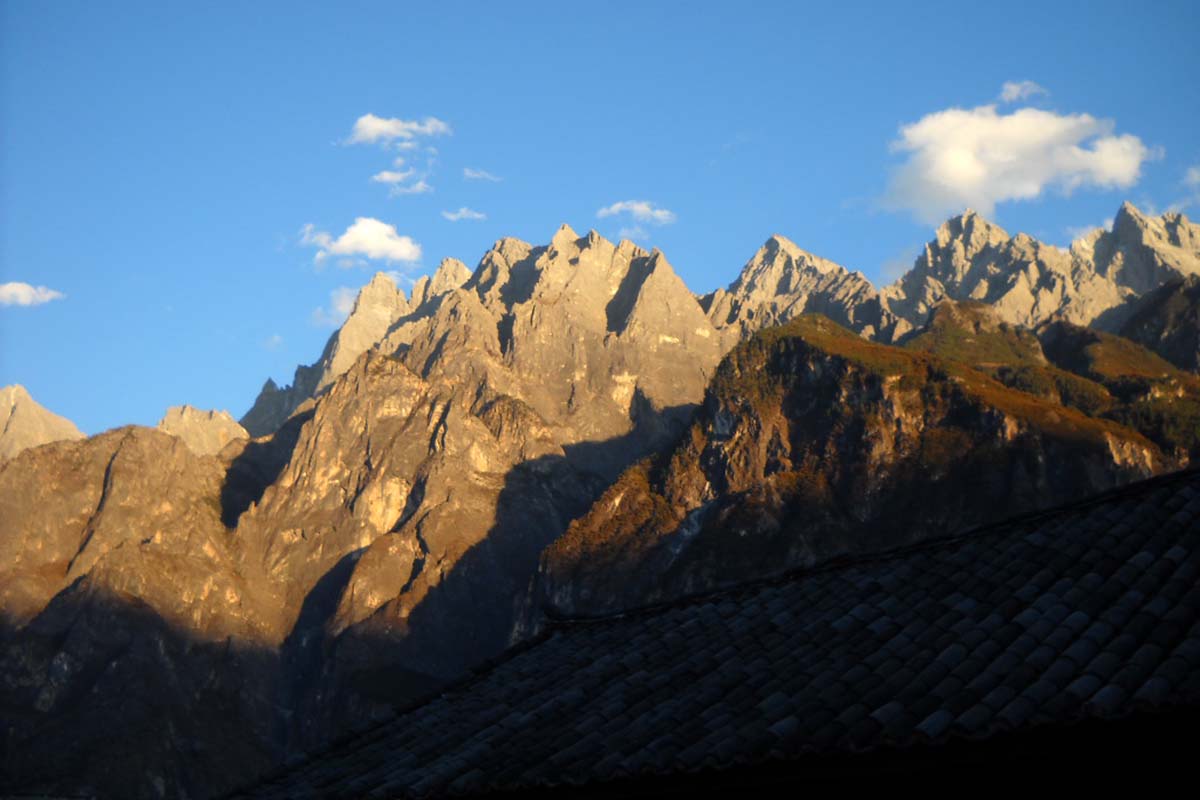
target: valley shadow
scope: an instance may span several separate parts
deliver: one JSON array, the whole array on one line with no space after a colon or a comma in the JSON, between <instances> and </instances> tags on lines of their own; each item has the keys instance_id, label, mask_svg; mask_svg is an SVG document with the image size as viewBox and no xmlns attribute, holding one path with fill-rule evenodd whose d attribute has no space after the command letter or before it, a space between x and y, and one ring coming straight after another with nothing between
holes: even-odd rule
<instances>
[{"instance_id":1,"label":"valley shadow","mask_svg":"<svg viewBox=\"0 0 1200 800\"><path fill-rule=\"evenodd\" d=\"M221 520L227 528L235 528L241 515L253 504L258 502L269 486L273 484L288 462L297 444L302 427L313 416L313 410L293 415L271 438L250 441L243 450L229 465L220 492Z\"/></svg>"},{"instance_id":2,"label":"valley shadow","mask_svg":"<svg viewBox=\"0 0 1200 800\"><path fill-rule=\"evenodd\" d=\"M279 672L277 653L268 644L230 636L205 638L170 623L149 605L129 595L91 586L82 578L62 591L27 625L0 623L0 796L103 798L216 797L252 779L279 763L282 751L271 729L273 688Z\"/></svg>"}]
</instances>

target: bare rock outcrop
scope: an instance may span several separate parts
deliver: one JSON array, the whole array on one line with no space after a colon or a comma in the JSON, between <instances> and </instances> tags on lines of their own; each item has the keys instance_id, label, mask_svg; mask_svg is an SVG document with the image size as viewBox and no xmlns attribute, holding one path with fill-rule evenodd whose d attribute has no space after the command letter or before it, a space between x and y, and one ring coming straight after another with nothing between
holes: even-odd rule
<instances>
[{"instance_id":1,"label":"bare rock outcrop","mask_svg":"<svg viewBox=\"0 0 1200 800\"><path fill-rule=\"evenodd\" d=\"M401 319L315 402L311 419L302 425L294 452L278 478L237 523L248 554L270 579L288 635L287 657L308 665L323 703L306 709L308 744L344 724L454 676L507 645L517 606L542 550L628 464L664 446L684 429L720 356L718 335L662 254L608 241L594 232L582 237L564 225L545 247L503 239L486 254L471 279L424 302L420 314ZM382 671L406 676L381 691L373 677Z\"/></svg>"},{"instance_id":2,"label":"bare rock outcrop","mask_svg":"<svg viewBox=\"0 0 1200 800\"><path fill-rule=\"evenodd\" d=\"M864 279L775 236L729 288L697 301L662 253L562 227L543 245L502 238L472 270L449 258L405 296L385 274L373 278L320 356L283 389L269 382L242 423L254 439L181 410L173 433L135 427L27 450L0 465L0 706L0 740L6 742L0 792L158 796L208 796L439 685L503 649L542 596L564 610L604 609L973 524L989 513L1052 503L1171 466L1188 423L1173 412L1192 386L1174 373L1112 371L1110 354L1137 361L1107 339L1086 340L1062 320L1081 321L1186 268L1194 238L1182 219L1139 222L1129 210L1111 237L1069 254L965 217L948 223L898 292L877 294ZM1068 357L1075 341L1088 352L1078 367ZM977 293L989 306L945 302ZM906 351L870 338L924 343ZM194 424L213 438L184 444ZM127 737L110 736L112 719L132 728ZM1038 340L1028 323L1067 338Z\"/></svg>"},{"instance_id":3,"label":"bare rock outcrop","mask_svg":"<svg viewBox=\"0 0 1200 800\"><path fill-rule=\"evenodd\" d=\"M726 289L719 289L702 300L714 325L721 331L725 351L763 328L779 324L805 313L820 313L866 337L890 341L905 332L910 326L882 307L878 293L865 276L803 250L786 238L777 235L771 237L744 267L736 280Z\"/></svg>"},{"instance_id":4,"label":"bare rock outcrop","mask_svg":"<svg viewBox=\"0 0 1200 800\"><path fill-rule=\"evenodd\" d=\"M198 456L180 439L149 428L127 427L79 441L59 442L28 451L0 466L0 703L5 709L0 728L5 745L0 762L0 792L23 786L22 794L140 797L178 796L183 790L219 795L243 775L258 772L282 757L273 737L275 664L267 603L257 589L263 583L240 569L236 535L222 524L220 498L227 465L212 456Z\"/></svg>"},{"instance_id":5,"label":"bare rock outcrop","mask_svg":"<svg viewBox=\"0 0 1200 800\"><path fill-rule=\"evenodd\" d=\"M1181 214L1166 214L1158 218L1144 215L1128 202L1116 214L1112 232L1098 229L1074 243L1068 252L1023 234L1013 236L971 211L945 222L908 273L880 293L885 307L917 328L922 325L935 305L943 299L980 301L994 307L1008 323L1034 328L1052 319L1115 330L1127 315L1126 307L1138 297L1170 281L1200 273L1200 228Z\"/></svg>"},{"instance_id":6,"label":"bare rock outcrop","mask_svg":"<svg viewBox=\"0 0 1200 800\"><path fill-rule=\"evenodd\" d=\"M790 567L816 564L837 556L893 547L1026 510L1056 504L1169 468L1174 463L1146 438L1130 428L1010 389L965 365L925 354L867 341L821 316L806 316L761 332L732 351L722 362L691 430L674 449L630 468L543 555L528 609L534 619L542 608L565 615L605 613L768 575Z\"/></svg>"},{"instance_id":7,"label":"bare rock outcrop","mask_svg":"<svg viewBox=\"0 0 1200 800\"><path fill-rule=\"evenodd\" d=\"M359 292L351 312L344 323L329 339L318 361L311 365L297 367L292 384L281 388L271 379L267 380L251 408L241 419L241 424L253 437L274 433L298 409L327 389L333 381L347 370L362 353L380 341L397 321L418 312L434 293L429 278L423 278L414 288L414 300L410 302L387 274L378 272ZM462 278L461 263L449 260L443 263L432 283L440 293L452 288L455 277Z\"/></svg>"},{"instance_id":8,"label":"bare rock outcrop","mask_svg":"<svg viewBox=\"0 0 1200 800\"><path fill-rule=\"evenodd\" d=\"M0 388L0 462L10 459L25 449L57 441L78 439L84 436L71 421L49 411L35 401L23 386L16 384Z\"/></svg>"},{"instance_id":9,"label":"bare rock outcrop","mask_svg":"<svg viewBox=\"0 0 1200 800\"><path fill-rule=\"evenodd\" d=\"M1170 282L1138 299L1129 309L1124 322L1118 331L1121 335L1150 349L1180 368L1200 374L1200 275L1189 275L1184 278Z\"/></svg>"},{"instance_id":10,"label":"bare rock outcrop","mask_svg":"<svg viewBox=\"0 0 1200 800\"><path fill-rule=\"evenodd\" d=\"M227 411L203 410L185 404L169 408L157 425L157 429L180 438L195 452L200 455L214 455L219 452L232 441L248 438L248 434L244 428L235 421Z\"/></svg>"}]
</instances>

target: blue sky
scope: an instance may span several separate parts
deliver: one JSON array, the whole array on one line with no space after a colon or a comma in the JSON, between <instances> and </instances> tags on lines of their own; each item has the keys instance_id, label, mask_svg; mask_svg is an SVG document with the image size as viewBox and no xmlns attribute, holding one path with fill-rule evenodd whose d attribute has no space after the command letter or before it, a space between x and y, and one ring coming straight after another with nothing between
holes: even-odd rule
<instances>
[{"instance_id":1,"label":"blue sky","mask_svg":"<svg viewBox=\"0 0 1200 800\"><path fill-rule=\"evenodd\" d=\"M314 361L331 329L336 293L386 268L415 278L451 255L473 266L494 240L506 234L545 243L561 221L615 238L623 229L660 248L695 292L724 285L772 232L884 283L912 260L947 208L971 202L1007 228L1065 245L1073 228L1104 223L1125 198L1159 212L1173 205L1200 216L1200 140L1200 3L909 4L691 3L74 3L3 2L0 15L0 285L0 384L23 382L40 402L92 433L123 423L154 424L168 405L184 403L245 413L266 376L289 383L294 365ZM445 219L464 207L487 219ZM468 179L464 170L484 171L500 180ZM383 225L351 229L358 217Z\"/></svg>"}]
</instances>

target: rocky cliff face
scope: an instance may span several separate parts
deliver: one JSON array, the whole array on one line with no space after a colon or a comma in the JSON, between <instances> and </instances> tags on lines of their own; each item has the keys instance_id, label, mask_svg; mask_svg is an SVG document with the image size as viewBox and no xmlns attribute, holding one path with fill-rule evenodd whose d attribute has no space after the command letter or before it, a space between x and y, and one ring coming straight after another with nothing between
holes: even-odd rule
<instances>
[{"instance_id":1,"label":"rocky cliff face","mask_svg":"<svg viewBox=\"0 0 1200 800\"><path fill-rule=\"evenodd\" d=\"M544 248L509 239L497 243L464 286L433 296L420 317L403 319L319 399L286 468L237 527L274 586L288 633L288 656L309 665L321 700L308 716L328 728L451 677L506 646L518 597L532 574L539 553L630 462L654 451L682 431L719 357L716 333L661 253L647 253L626 242L616 246L594 233L582 238L564 226ZM378 676L391 672L409 679L380 683Z\"/></svg>"},{"instance_id":2,"label":"rocky cliff face","mask_svg":"<svg viewBox=\"0 0 1200 800\"><path fill-rule=\"evenodd\" d=\"M1117 213L1112 232L1098 229L1064 250L1022 234L1013 236L970 210L943 223L908 272L892 285L877 291L863 275L804 251L783 237L774 236L749 260L734 283L701 299L727 350L764 327L779 324L803 313L820 313L867 338L892 343L925 324L934 308L943 300L985 302L1007 323L1032 328L1055 319L1118 331L1136 299L1164 284L1200 273L1200 228L1181 214L1168 213L1158 218L1147 216L1126 202Z\"/></svg>"},{"instance_id":3,"label":"rocky cliff face","mask_svg":"<svg viewBox=\"0 0 1200 800\"><path fill-rule=\"evenodd\" d=\"M1052 505L1161 470L1172 463L1152 442L1129 428L1015 391L956 361L869 342L819 316L802 318L760 333L731 352L722 363L690 432L675 449L630 469L544 553L531 605L566 614L602 613L759 576L792 566L810 565L835 556L894 546L1041 506Z\"/></svg>"},{"instance_id":4,"label":"rocky cliff face","mask_svg":"<svg viewBox=\"0 0 1200 800\"><path fill-rule=\"evenodd\" d=\"M907 318L858 276L773 237L729 288L697 302L661 253L561 227L545 246L502 238L471 271L450 259L405 295L385 276L375 276L320 357L283 390L269 383L242 422L254 439L187 410L168 416L171 433L135 427L33 449L0 466L0 733L5 742L0 791L147 797L207 796L444 682L508 645L515 624L546 598L566 612L605 609L973 524L991 514L1053 503L1179 463L1189 423L1176 412L1193 388L1175 374L1126 368L1140 358L1068 326L1042 325L1042 339L1014 323L1041 318L1056 296L1023 306L1016 286L1057 256L972 220L951 222L902 299L921 298ZM1183 269L1156 239L1115 233L1106 261L1114 275ZM937 302L983 285L996 307ZM1074 274L1029 284L1060 286L1066 309L1076 308ZM1163 240L1187 254L1186 226L1163 223ZM906 341L909 350L873 343L870 336ZM933 323L914 332L908 326L937 308ZM806 315L820 309L851 328Z\"/></svg>"},{"instance_id":5,"label":"rocky cliff face","mask_svg":"<svg viewBox=\"0 0 1200 800\"><path fill-rule=\"evenodd\" d=\"M222 524L220 499L228 465L214 457L197 455L179 439L151 429L125 427L82 441L56 443L25 452L0 466L0 570L0 706L0 734L4 741L0 788L52 794L98 793L104 796L149 797L178 794L183 787L214 794L230 787L233 780L276 761L281 751L272 744L273 655L264 647L268 606L256 588L263 583L240 569L238 538Z\"/></svg>"},{"instance_id":6,"label":"rocky cliff face","mask_svg":"<svg viewBox=\"0 0 1200 800\"><path fill-rule=\"evenodd\" d=\"M1116 329L1127 313L1127 304L1164 283L1200 273L1200 228L1179 214L1166 214L1158 219L1144 215L1127 202L1116 215L1112 232L1098 229L1065 251L1022 234L1013 236L970 211L943 224L909 272L881 292L883 304L891 312L918 328L941 299L981 301L993 307L1006 322L1032 328L1055 319L1082 325L1095 323L1107 329Z\"/></svg>"},{"instance_id":7,"label":"rocky cliff face","mask_svg":"<svg viewBox=\"0 0 1200 800\"><path fill-rule=\"evenodd\" d=\"M269 378L252 407L241 420L241 424L253 436L268 435L279 429L294 412L322 392L364 352L380 341L397 322L408 317L420 317L434 297L460 285L470 276L464 265L456 260L447 258L439 267L433 279L423 278L415 285L411 302L385 273L378 273L360 291L350 314L344 323L329 339L318 361L311 365L297 367L292 384L281 388Z\"/></svg>"},{"instance_id":8,"label":"rocky cliff face","mask_svg":"<svg viewBox=\"0 0 1200 800\"><path fill-rule=\"evenodd\" d=\"M1190 275L1185 278L1168 283L1138 299L1130 308L1124 322L1118 332L1123 336L1152 350L1179 368L1200 373L1200 275Z\"/></svg>"},{"instance_id":9,"label":"rocky cliff face","mask_svg":"<svg viewBox=\"0 0 1200 800\"><path fill-rule=\"evenodd\" d=\"M12 385L0 388L0 462L12 458L23 450L56 441L78 439L84 436L72 422L49 411L37 403L22 385Z\"/></svg>"},{"instance_id":10,"label":"rocky cliff face","mask_svg":"<svg viewBox=\"0 0 1200 800\"><path fill-rule=\"evenodd\" d=\"M232 441L248 438L247 432L225 411L206 411L187 405L170 407L156 426L159 430L182 439L193 451L200 455L214 455L219 452Z\"/></svg>"},{"instance_id":11,"label":"rocky cliff face","mask_svg":"<svg viewBox=\"0 0 1200 800\"><path fill-rule=\"evenodd\" d=\"M863 275L806 252L784 237L773 235L743 268L738 278L726 289L720 289L702 300L713 323L723 334L722 340L726 350L763 328L779 324L805 313L820 313L868 338L877 338L888 342L910 327L882 307L878 293Z\"/></svg>"},{"instance_id":12,"label":"rocky cliff face","mask_svg":"<svg viewBox=\"0 0 1200 800\"><path fill-rule=\"evenodd\" d=\"M120 773L94 775L82 754L41 789L75 790L94 779L109 793L122 794L122 780L143 796L211 793L285 752L297 752L458 674L507 646L517 608L542 550L631 462L663 447L684 429L720 356L719 336L663 255L562 228L545 247L509 239L498 242L464 283L461 265L443 264L434 280L418 282L406 313L384 277L375 279L311 373L315 389L272 436L231 441L215 456L200 455L179 438L143 429L125 429L73 445L37 451L0 474L6 573L1 585L10 620L3 646L11 705L23 719L12 728L15 786L36 785L16 763L49 763L42 748L62 741L35 735L43 724L102 726L101 706L38 700L52 690L75 699L101 687L107 700L122 692L192 715L175 738L130 753ZM196 781L232 741L245 756L219 782ZM191 739L204 749L185 772L174 771L170 748ZM155 682L144 691L130 681L143 670L186 692L168 699ZM159 638L114 656L142 624ZM206 714L222 704L240 711L212 725ZM120 674L97 682L115 657ZM57 663L71 665L56 690ZM225 668L245 667L245 686ZM345 370L341 354L361 350ZM73 636L81 642L75 650L60 643Z\"/></svg>"}]
</instances>

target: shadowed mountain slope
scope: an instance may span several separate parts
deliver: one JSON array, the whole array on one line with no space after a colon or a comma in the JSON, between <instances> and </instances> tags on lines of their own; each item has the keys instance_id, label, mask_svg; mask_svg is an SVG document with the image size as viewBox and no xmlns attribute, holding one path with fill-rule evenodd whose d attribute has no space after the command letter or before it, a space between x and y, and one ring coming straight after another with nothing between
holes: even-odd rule
<instances>
[{"instance_id":1,"label":"shadowed mountain slope","mask_svg":"<svg viewBox=\"0 0 1200 800\"><path fill-rule=\"evenodd\" d=\"M677 448L629 469L544 555L532 601L568 614L605 612L743 580L844 554L869 551L995 519L996 514L1047 506L1155 473L1174 463L1137 431L1010 388L960 362L868 341L820 316L806 316L763 331L728 354L717 371L701 411Z\"/></svg>"}]
</instances>

